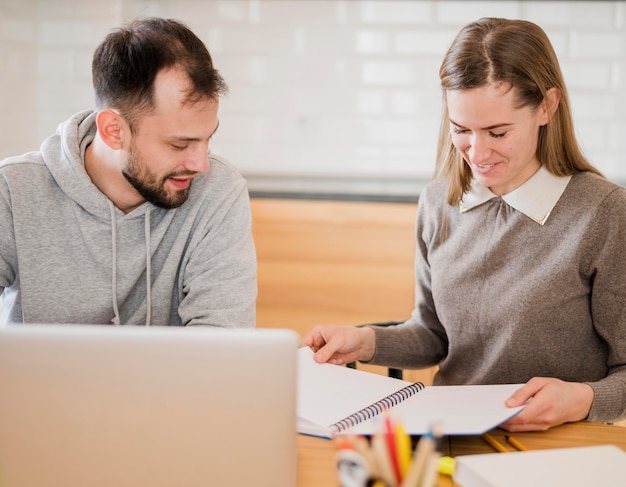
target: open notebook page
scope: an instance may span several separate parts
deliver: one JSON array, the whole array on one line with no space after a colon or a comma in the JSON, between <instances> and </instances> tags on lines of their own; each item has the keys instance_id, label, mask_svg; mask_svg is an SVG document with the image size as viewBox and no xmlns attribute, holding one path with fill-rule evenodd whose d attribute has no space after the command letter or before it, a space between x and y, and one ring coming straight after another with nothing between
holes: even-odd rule
<instances>
[{"instance_id":1,"label":"open notebook page","mask_svg":"<svg viewBox=\"0 0 626 487\"><path fill-rule=\"evenodd\" d=\"M298 432L307 434L329 437L333 435L331 425L411 384L410 382L360 370L328 364L319 364L314 361L312 351L306 346L298 351ZM504 385L440 386L428 386L388 410L396 421L401 421L409 434L418 435L427 433L436 422L446 435L480 434L498 425L519 412L522 408L506 408L503 403L521 384ZM348 433L374 434L381 415L362 422L344 432Z\"/></svg>"}]
</instances>

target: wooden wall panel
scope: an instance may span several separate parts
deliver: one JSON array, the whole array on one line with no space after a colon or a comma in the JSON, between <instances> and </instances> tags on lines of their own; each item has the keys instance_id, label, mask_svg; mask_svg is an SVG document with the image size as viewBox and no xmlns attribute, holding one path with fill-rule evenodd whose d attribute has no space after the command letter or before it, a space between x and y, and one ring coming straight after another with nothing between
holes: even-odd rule
<instances>
[{"instance_id":1,"label":"wooden wall panel","mask_svg":"<svg viewBox=\"0 0 626 487\"><path fill-rule=\"evenodd\" d=\"M413 296L414 224L417 205L404 203L392 203L258 198L252 200L253 230L258 258L259 297L257 307L257 322L259 327L288 327L303 332L316 323L337 324L356 324L407 318L412 310Z\"/></svg>"},{"instance_id":2,"label":"wooden wall panel","mask_svg":"<svg viewBox=\"0 0 626 487\"><path fill-rule=\"evenodd\" d=\"M417 205L408 203L252 198L253 230L257 252L259 293L257 304L257 326L295 329L301 335L315 324L329 324L352 325L409 318L413 305L413 266L415 246L414 227ZM427 383L432 381L433 370L404 372L407 380L421 380ZM382 373L387 370L379 367L360 365L360 368Z\"/></svg>"}]
</instances>

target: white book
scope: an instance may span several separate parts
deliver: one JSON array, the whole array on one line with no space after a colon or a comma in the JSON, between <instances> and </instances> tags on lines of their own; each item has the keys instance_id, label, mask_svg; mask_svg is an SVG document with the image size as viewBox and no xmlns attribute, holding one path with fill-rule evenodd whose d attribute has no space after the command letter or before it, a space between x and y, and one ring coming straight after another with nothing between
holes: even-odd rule
<instances>
[{"instance_id":1,"label":"white book","mask_svg":"<svg viewBox=\"0 0 626 487\"><path fill-rule=\"evenodd\" d=\"M555 449L456 456L456 467L453 478L456 483L463 487L553 487L557 486L578 487L624 487L626 483L626 452L613 445L601 445L597 446L562 448Z\"/></svg>"},{"instance_id":2,"label":"white book","mask_svg":"<svg viewBox=\"0 0 626 487\"><path fill-rule=\"evenodd\" d=\"M297 400L298 422L297 429L299 433L329 438L339 434L359 434L370 435L376 432L383 411L389 411L395 421L402 423L407 433L413 435L427 434L435 423L444 435L460 435L481 434L495 427L520 412L524 407L508 408L503 403L522 384L446 386L428 386L361 370L329 364L319 364L314 361L312 352L307 346L298 350L298 393Z\"/></svg>"}]
</instances>

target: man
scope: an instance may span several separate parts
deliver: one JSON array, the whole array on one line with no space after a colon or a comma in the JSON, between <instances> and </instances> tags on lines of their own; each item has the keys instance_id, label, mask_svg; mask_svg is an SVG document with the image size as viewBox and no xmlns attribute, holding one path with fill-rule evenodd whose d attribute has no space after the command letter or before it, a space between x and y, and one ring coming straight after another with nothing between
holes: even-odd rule
<instances>
[{"instance_id":1,"label":"man","mask_svg":"<svg viewBox=\"0 0 626 487\"><path fill-rule=\"evenodd\" d=\"M109 34L95 52L92 67L97 111L80 112L59 126L58 132L43 142L40 150L0 162L0 323L75 323L153 325L212 325L226 327L253 327L255 323L256 261L247 188L242 176L227 161L209 154L210 139L218 128L219 96L228 90L203 43L182 22L154 18L139 20Z\"/></svg>"}]
</instances>

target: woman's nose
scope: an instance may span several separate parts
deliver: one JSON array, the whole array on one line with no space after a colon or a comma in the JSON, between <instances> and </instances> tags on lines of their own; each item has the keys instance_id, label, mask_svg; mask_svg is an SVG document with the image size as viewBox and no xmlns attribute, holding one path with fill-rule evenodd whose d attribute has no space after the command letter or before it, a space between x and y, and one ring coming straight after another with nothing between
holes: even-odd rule
<instances>
[{"instance_id":1,"label":"woman's nose","mask_svg":"<svg viewBox=\"0 0 626 487\"><path fill-rule=\"evenodd\" d=\"M470 137L470 145L467 151L469 155L471 162L478 164L488 162L491 155L491 149L489 143L485 139L485 138L479 135Z\"/></svg>"}]
</instances>

